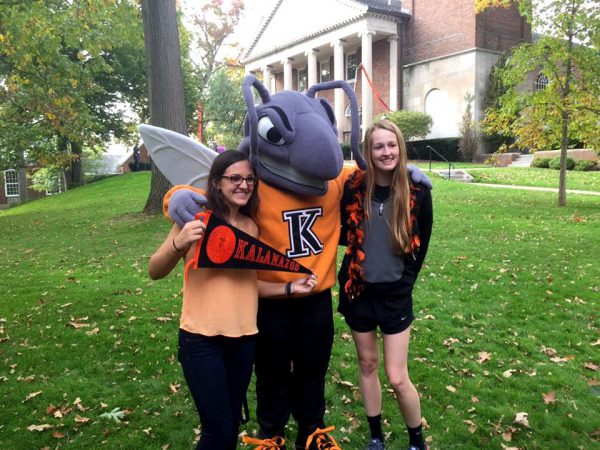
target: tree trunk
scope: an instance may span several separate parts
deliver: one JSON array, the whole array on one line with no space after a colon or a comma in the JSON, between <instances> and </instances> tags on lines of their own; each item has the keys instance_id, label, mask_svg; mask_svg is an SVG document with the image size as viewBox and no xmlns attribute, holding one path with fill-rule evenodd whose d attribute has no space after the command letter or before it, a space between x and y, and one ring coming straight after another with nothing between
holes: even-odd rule
<instances>
[{"instance_id":1,"label":"tree trunk","mask_svg":"<svg viewBox=\"0 0 600 450\"><path fill-rule=\"evenodd\" d=\"M82 186L83 180L82 153L82 148L80 143L70 142L71 149L71 153L73 158L71 162L70 169L70 187Z\"/></svg>"},{"instance_id":2,"label":"tree trunk","mask_svg":"<svg viewBox=\"0 0 600 450\"><path fill-rule=\"evenodd\" d=\"M568 113L563 110L562 115L562 137L561 142L560 165L559 185L558 200L558 206L561 207L566 206L566 166L567 162L568 134Z\"/></svg>"},{"instance_id":3,"label":"tree trunk","mask_svg":"<svg viewBox=\"0 0 600 450\"><path fill-rule=\"evenodd\" d=\"M175 0L143 0L142 9L147 66L150 108L150 124L187 135L185 115L183 80L177 22L177 14ZM150 192L144 209L145 213L162 213L162 200L171 185L153 164L152 171Z\"/></svg>"}]
</instances>

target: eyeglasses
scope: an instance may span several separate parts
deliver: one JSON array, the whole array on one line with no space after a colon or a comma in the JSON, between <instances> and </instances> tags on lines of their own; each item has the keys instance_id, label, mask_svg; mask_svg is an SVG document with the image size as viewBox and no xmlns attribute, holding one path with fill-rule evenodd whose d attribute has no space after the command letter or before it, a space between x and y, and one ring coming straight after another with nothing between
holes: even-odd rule
<instances>
[{"instance_id":1,"label":"eyeglasses","mask_svg":"<svg viewBox=\"0 0 600 450\"><path fill-rule=\"evenodd\" d=\"M236 174L228 176L224 175L220 178L226 178L236 187L241 185L244 180L247 184L250 188L251 187L255 185L257 180L255 176L253 175L246 177Z\"/></svg>"}]
</instances>

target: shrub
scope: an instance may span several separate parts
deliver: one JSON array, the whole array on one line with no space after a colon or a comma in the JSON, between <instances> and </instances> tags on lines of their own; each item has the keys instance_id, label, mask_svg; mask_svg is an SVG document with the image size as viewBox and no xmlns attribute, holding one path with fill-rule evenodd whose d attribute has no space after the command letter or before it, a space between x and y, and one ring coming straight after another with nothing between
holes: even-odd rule
<instances>
[{"instance_id":1,"label":"shrub","mask_svg":"<svg viewBox=\"0 0 600 450\"><path fill-rule=\"evenodd\" d=\"M575 163L575 165L574 170L579 171L588 171L595 170L596 165L596 161L586 160L580 160Z\"/></svg>"},{"instance_id":2,"label":"shrub","mask_svg":"<svg viewBox=\"0 0 600 450\"><path fill-rule=\"evenodd\" d=\"M532 167L541 168L549 168L550 158L534 158L531 165Z\"/></svg>"},{"instance_id":3,"label":"shrub","mask_svg":"<svg viewBox=\"0 0 600 450\"><path fill-rule=\"evenodd\" d=\"M552 158L549 163L549 168L557 170L561 169L560 168L561 157L557 155L557 157ZM572 170L575 166L575 162L572 158L568 157L567 156L566 165L566 169L568 170Z\"/></svg>"},{"instance_id":4,"label":"shrub","mask_svg":"<svg viewBox=\"0 0 600 450\"><path fill-rule=\"evenodd\" d=\"M344 158L344 160L350 160L351 158L351 145L346 143L340 143L341 147Z\"/></svg>"}]
</instances>

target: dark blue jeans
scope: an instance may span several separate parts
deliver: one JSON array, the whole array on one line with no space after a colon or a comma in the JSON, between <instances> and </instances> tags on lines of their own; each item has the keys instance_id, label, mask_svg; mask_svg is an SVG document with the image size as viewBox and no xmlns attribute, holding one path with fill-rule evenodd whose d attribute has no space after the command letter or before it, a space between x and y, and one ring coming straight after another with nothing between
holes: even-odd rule
<instances>
[{"instance_id":1,"label":"dark blue jeans","mask_svg":"<svg viewBox=\"0 0 600 450\"><path fill-rule=\"evenodd\" d=\"M206 450L236 450L241 417L242 403L251 378L255 349L256 336L247 336L236 338L221 336L205 336L188 332L180 329L178 357L187 383L200 417L201 431L200 440L196 448Z\"/></svg>"}]
</instances>

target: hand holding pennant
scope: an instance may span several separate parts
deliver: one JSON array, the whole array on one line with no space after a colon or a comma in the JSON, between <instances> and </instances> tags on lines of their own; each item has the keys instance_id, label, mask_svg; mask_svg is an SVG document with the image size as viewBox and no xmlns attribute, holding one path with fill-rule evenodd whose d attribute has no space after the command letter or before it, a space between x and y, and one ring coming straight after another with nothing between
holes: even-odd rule
<instances>
[{"instance_id":1,"label":"hand holding pennant","mask_svg":"<svg viewBox=\"0 0 600 450\"><path fill-rule=\"evenodd\" d=\"M203 236L196 244L194 256L186 265L185 279L190 266L194 269L202 267L282 271L311 274L312 271L281 253L277 250L224 221L210 211L197 213L196 219L204 222L206 226Z\"/></svg>"}]
</instances>

